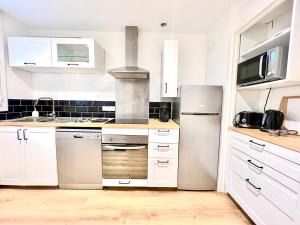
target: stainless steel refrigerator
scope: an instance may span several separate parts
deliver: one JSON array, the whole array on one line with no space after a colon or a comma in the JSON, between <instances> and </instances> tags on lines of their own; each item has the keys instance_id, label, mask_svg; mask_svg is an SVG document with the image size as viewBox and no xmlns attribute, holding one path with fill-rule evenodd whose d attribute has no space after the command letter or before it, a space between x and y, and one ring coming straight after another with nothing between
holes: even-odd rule
<instances>
[{"instance_id":1,"label":"stainless steel refrigerator","mask_svg":"<svg viewBox=\"0 0 300 225\"><path fill-rule=\"evenodd\" d=\"M178 180L178 189L185 190L216 190L217 184L218 159L219 151L220 130L221 122L222 96L223 90L221 86L188 85L180 87L179 96L174 103L173 110L173 118L180 123L179 163Z\"/></svg>"}]
</instances>

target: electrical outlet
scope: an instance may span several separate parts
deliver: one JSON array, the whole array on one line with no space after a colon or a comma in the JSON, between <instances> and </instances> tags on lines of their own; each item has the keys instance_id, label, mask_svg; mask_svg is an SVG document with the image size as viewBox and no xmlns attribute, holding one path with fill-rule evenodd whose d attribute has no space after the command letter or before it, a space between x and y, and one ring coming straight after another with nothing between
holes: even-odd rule
<instances>
[{"instance_id":1,"label":"electrical outlet","mask_svg":"<svg viewBox=\"0 0 300 225\"><path fill-rule=\"evenodd\" d=\"M102 111L115 111L115 106L102 106Z\"/></svg>"}]
</instances>

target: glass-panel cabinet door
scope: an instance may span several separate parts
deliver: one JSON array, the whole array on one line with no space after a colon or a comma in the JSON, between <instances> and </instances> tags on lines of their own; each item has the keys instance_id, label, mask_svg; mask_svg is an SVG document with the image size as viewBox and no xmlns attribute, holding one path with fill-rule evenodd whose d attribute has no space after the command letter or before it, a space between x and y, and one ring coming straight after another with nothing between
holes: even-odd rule
<instances>
[{"instance_id":1,"label":"glass-panel cabinet door","mask_svg":"<svg viewBox=\"0 0 300 225\"><path fill-rule=\"evenodd\" d=\"M53 65L57 67L87 67L94 68L94 39L72 38L55 38L52 42L53 46L52 51L53 49Z\"/></svg>"}]
</instances>

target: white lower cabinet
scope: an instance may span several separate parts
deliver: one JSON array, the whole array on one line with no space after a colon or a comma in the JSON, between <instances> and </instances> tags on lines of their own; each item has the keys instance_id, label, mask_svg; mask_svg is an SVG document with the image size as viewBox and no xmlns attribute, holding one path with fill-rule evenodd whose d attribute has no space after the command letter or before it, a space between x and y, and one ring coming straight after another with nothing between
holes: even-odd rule
<instances>
[{"instance_id":1,"label":"white lower cabinet","mask_svg":"<svg viewBox=\"0 0 300 225\"><path fill-rule=\"evenodd\" d=\"M177 187L177 177L178 159L160 158L149 158L148 163L148 186L153 187Z\"/></svg>"},{"instance_id":2,"label":"white lower cabinet","mask_svg":"<svg viewBox=\"0 0 300 225\"><path fill-rule=\"evenodd\" d=\"M22 140L18 140L18 134L19 136L22 128L16 127L0 127L0 141L1 145L0 150L0 185L25 185L26 176L25 165L25 159L24 144Z\"/></svg>"},{"instance_id":3,"label":"white lower cabinet","mask_svg":"<svg viewBox=\"0 0 300 225\"><path fill-rule=\"evenodd\" d=\"M179 129L149 129L149 137L148 160L148 187L177 187L178 161L178 151L179 133Z\"/></svg>"},{"instance_id":4,"label":"white lower cabinet","mask_svg":"<svg viewBox=\"0 0 300 225\"><path fill-rule=\"evenodd\" d=\"M234 199L257 225L293 225L300 224L300 184L299 180L300 176L300 154L296 152L259 140L231 131L230 148L229 174L228 181L228 192Z\"/></svg>"},{"instance_id":5,"label":"white lower cabinet","mask_svg":"<svg viewBox=\"0 0 300 225\"><path fill-rule=\"evenodd\" d=\"M20 127L0 127L0 141L1 145L0 152L0 185L29 185L52 186L58 185L56 151L55 140L55 128Z\"/></svg>"}]
</instances>

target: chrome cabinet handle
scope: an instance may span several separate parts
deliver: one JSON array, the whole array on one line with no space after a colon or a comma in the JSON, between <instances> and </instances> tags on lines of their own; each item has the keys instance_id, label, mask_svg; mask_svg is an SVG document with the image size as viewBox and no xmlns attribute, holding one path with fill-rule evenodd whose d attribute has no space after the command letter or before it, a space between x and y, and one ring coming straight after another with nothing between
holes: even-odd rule
<instances>
[{"instance_id":1,"label":"chrome cabinet handle","mask_svg":"<svg viewBox=\"0 0 300 225\"><path fill-rule=\"evenodd\" d=\"M17 140L22 140L20 137L20 133L21 129L18 129L17 132Z\"/></svg>"},{"instance_id":2,"label":"chrome cabinet handle","mask_svg":"<svg viewBox=\"0 0 300 225\"><path fill-rule=\"evenodd\" d=\"M24 65L36 65L36 63L28 62L24 62Z\"/></svg>"},{"instance_id":3,"label":"chrome cabinet handle","mask_svg":"<svg viewBox=\"0 0 300 225\"><path fill-rule=\"evenodd\" d=\"M263 152L264 150L265 144L261 144L253 141L254 140L249 140L250 148L256 150L260 152ZM254 146L256 147L252 147L251 143L252 144L256 145Z\"/></svg>"},{"instance_id":4,"label":"chrome cabinet handle","mask_svg":"<svg viewBox=\"0 0 300 225\"><path fill-rule=\"evenodd\" d=\"M71 66L79 66L79 64L75 63L69 63L66 65Z\"/></svg>"},{"instance_id":5,"label":"chrome cabinet handle","mask_svg":"<svg viewBox=\"0 0 300 225\"><path fill-rule=\"evenodd\" d=\"M83 135L77 135L79 134L75 135L77 134L73 135L74 138L83 138Z\"/></svg>"},{"instance_id":6,"label":"chrome cabinet handle","mask_svg":"<svg viewBox=\"0 0 300 225\"><path fill-rule=\"evenodd\" d=\"M165 93L167 93L167 89L168 89L167 83L165 83Z\"/></svg>"},{"instance_id":7,"label":"chrome cabinet handle","mask_svg":"<svg viewBox=\"0 0 300 225\"><path fill-rule=\"evenodd\" d=\"M250 140L249 142L260 146L263 147L265 147L265 144L261 144L253 141L254 140Z\"/></svg>"},{"instance_id":8,"label":"chrome cabinet handle","mask_svg":"<svg viewBox=\"0 0 300 225\"><path fill-rule=\"evenodd\" d=\"M130 181L126 182L119 181L119 184L130 184Z\"/></svg>"},{"instance_id":9,"label":"chrome cabinet handle","mask_svg":"<svg viewBox=\"0 0 300 225\"><path fill-rule=\"evenodd\" d=\"M23 129L23 136L24 140L28 141L26 140L28 140L27 135L27 129Z\"/></svg>"},{"instance_id":10,"label":"chrome cabinet handle","mask_svg":"<svg viewBox=\"0 0 300 225\"><path fill-rule=\"evenodd\" d=\"M250 160L247 160L249 164L250 164L256 167L257 168L262 170L263 168L263 166L259 166L254 163Z\"/></svg>"},{"instance_id":11,"label":"chrome cabinet handle","mask_svg":"<svg viewBox=\"0 0 300 225\"><path fill-rule=\"evenodd\" d=\"M157 147L162 148L169 148L171 146L167 145L157 145Z\"/></svg>"},{"instance_id":12,"label":"chrome cabinet handle","mask_svg":"<svg viewBox=\"0 0 300 225\"><path fill-rule=\"evenodd\" d=\"M168 164L169 162L169 160L164 161L158 160L157 159L157 163L162 164Z\"/></svg>"},{"instance_id":13,"label":"chrome cabinet handle","mask_svg":"<svg viewBox=\"0 0 300 225\"><path fill-rule=\"evenodd\" d=\"M256 187L255 185L251 183L249 179L245 179L247 180L245 181L257 190L261 190L261 188L260 187Z\"/></svg>"}]
</instances>

